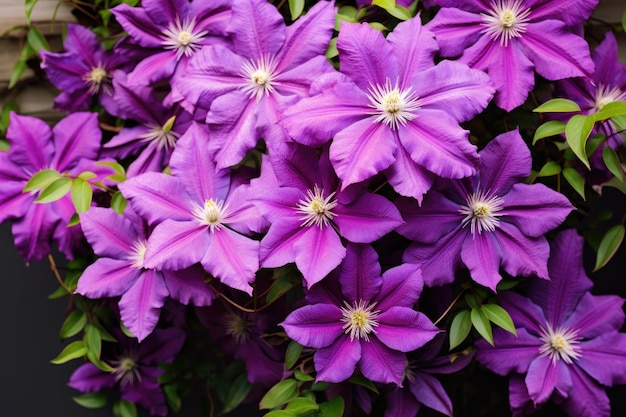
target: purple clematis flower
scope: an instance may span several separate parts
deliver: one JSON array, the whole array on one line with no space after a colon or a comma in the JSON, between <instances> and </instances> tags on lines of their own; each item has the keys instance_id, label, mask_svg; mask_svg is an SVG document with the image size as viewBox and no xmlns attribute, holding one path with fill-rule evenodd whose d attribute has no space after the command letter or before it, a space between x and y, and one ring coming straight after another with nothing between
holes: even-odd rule
<instances>
[{"instance_id":1,"label":"purple clematis flower","mask_svg":"<svg viewBox=\"0 0 626 417\"><path fill-rule=\"evenodd\" d=\"M270 158L263 162L261 177L250 182L254 203L270 225L268 232L261 242L260 251L261 267L272 268L294 262L303 275L307 288L317 283L340 264L346 253L342 238L355 243L371 243L393 230L402 223L400 214L392 203L382 196L367 192L364 187L357 186L343 191L329 163L327 146L318 159L313 149L294 143L289 143L271 153Z\"/></svg>"},{"instance_id":2,"label":"purple clematis flower","mask_svg":"<svg viewBox=\"0 0 626 417\"><path fill-rule=\"evenodd\" d=\"M78 282L77 293L93 299L122 296L118 302L122 322L140 342L152 333L159 320L160 313L168 296L184 304L192 303L197 306L209 306L215 297L215 292L204 282L205 274L202 268L191 268L179 271L158 271L144 267L144 260L149 232L141 219L128 209L125 216L118 215L111 209L93 207L88 212L80 214L81 224L85 236L99 258L83 272Z\"/></svg>"},{"instance_id":3,"label":"purple clematis flower","mask_svg":"<svg viewBox=\"0 0 626 417\"><path fill-rule=\"evenodd\" d=\"M41 51L40 55L42 59L41 66L50 82L63 92L54 99L54 108L67 112L74 112L82 110L88 110L95 96L107 111L114 112L116 106L113 100L113 89L112 78L114 70L127 68L129 65L123 57L104 50L94 33L88 28L74 24L67 24L67 35L64 43L65 53L55 53L47 51Z\"/></svg>"},{"instance_id":4,"label":"purple clematis flower","mask_svg":"<svg viewBox=\"0 0 626 417\"><path fill-rule=\"evenodd\" d=\"M582 265L583 239L573 229L560 233L553 243L549 267L550 281L530 280L527 296L509 292L500 295L502 306L509 312L517 328L517 337L498 329L494 330L495 348L480 340L476 346L476 358L489 369L501 375L513 374L510 383L510 403L514 416L527 415L551 399L571 415L581 417L607 417L611 415L609 402L604 387L626 383L626 334L618 332L624 322L623 298L613 295L594 296L589 292L593 284L586 276Z\"/></svg>"},{"instance_id":5,"label":"purple clematis flower","mask_svg":"<svg viewBox=\"0 0 626 417\"><path fill-rule=\"evenodd\" d=\"M393 387L387 394L387 409L384 417L415 417L423 405L450 417L453 415L452 403L443 386L433 374L449 374L457 372L469 364L473 356L464 352L438 356L446 338L445 334L441 333L423 347L408 355L409 359L404 376L404 388Z\"/></svg>"},{"instance_id":6,"label":"purple clematis flower","mask_svg":"<svg viewBox=\"0 0 626 417\"><path fill-rule=\"evenodd\" d=\"M223 45L214 45L203 49L192 59L185 77L177 80L173 85L173 99L181 102L189 112L205 117L211 132L210 149L216 152L217 168L224 168L238 164L249 150L253 148L262 136L270 150L288 139L277 123L286 108L308 94L311 81L321 75L335 71L323 54L329 43L335 22L332 2L322 1L313 6L307 13L287 28L283 18L274 5L265 0L233 0L232 19L227 29L233 41L231 50Z\"/></svg>"},{"instance_id":7,"label":"purple clematis flower","mask_svg":"<svg viewBox=\"0 0 626 417\"><path fill-rule=\"evenodd\" d=\"M130 164L127 170L127 177L133 177L144 172L153 171L161 171L168 163L178 138L184 133L191 123L191 115L176 105L166 108L160 101L151 87L140 85L129 86L125 73L117 72L113 81L115 88L114 100L117 106L117 116L138 121L139 125L124 128L115 136L103 146L103 154L121 158L125 158L131 155L139 154Z\"/></svg>"},{"instance_id":8,"label":"purple clematis flower","mask_svg":"<svg viewBox=\"0 0 626 417\"><path fill-rule=\"evenodd\" d=\"M156 225L148 241L144 262L145 267L163 270L179 270L200 262L205 270L229 286L252 294L251 284L259 267L258 254L259 242L245 235L258 230L264 223L256 209L247 199L247 185L232 179L230 170L216 170L216 165L206 148L207 133L203 126L193 124L180 139L170 161L172 176L160 173L145 173L120 184L120 190L130 201L131 206L152 225Z\"/></svg>"},{"instance_id":9,"label":"purple clematis flower","mask_svg":"<svg viewBox=\"0 0 626 417\"><path fill-rule=\"evenodd\" d=\"M376 382L401 384L406 363L405 353L419 348L432 339L439 331L425 315L412 309L421 292L423 285L419 268L406 264L388 270L382 274L377 255L371 246L363 244L349 244L346 257L334 275L307 292L306 299L310 304L294 311L281 324L289 337L302 345L318 349L313 358L318 380L338 383L349 378L358 366L364 377Z\"/></svg>"},{"instance_id":10,"label":"purple clematis flower","mask_svg":"<svg viewBox=\"0 0 626 417\"><path fill-rule=\"evenodd\" d=\"M14 220L13 233L18 253L28 261L38 260L50 253L50 242L52 238L57 242L60 250L69 258L73 258L75 242L83 238L79 227L66 227L75 211L69 195L52 203L35 203L40 191L23 192L24 187L33 176L42 170L53 169L62 174L73 176L87 170L102 174L102 170L94 165L93 160L97 157L102 134L99 128L96 113L74 113L58 122L52 130L43 120L11 113L7 137L11 147L8 153L0 152L0 180L3 185L0 189L0 222L10 219ZM104 173L93 180L103 179Z\"/></svg>"},{"instance_id":11,"label":"purple clematis flower","mask_svg":"<svg viewBox=\"0 0 626 417\"><path fill-rule=\"evenodd\" d=\"M459 122L469 120L485 108L493 95L494 90L485 74L458 63L446 61L434 66L433 60L437 45L431 32L422 27L419 17L399 24L385 39L382 33L365 24L361 25L342 22L337 43L341 73L320 78L313 87L319 94L304 99L289 108L282 122L294 141L311 146L320 146L333 138L330 148L330 159L343 187L369 179L382 171L398 193L421 199L431 186L435 177L460 178L474 175L479 161L475 148L468 140L468 132L459 126Z\"/></svg>"},{"instance_id":12,"label":"purple clematis flower","mask_svg":"<svg viewBox=\"0 0 626 417\"><path fill-rule=\"evenodd\" d=\"M591 60L588 45L582 37L572 33L568 26L579 24L589 18L599 0L555 1L551 0L433 0L432 3L442 7L427 27L434 32L443 57L460 57L459 61L488 73L496 88L495 104L508 111L523 104L534 85L534 68L542 76L549 80L557 80L572 77L583 77L592 75L594 65Z\"/></svg>"},{"instance_id":13,"label":"purple clematis flower","mask_svg":"<svg viewBox=\"0 0 626 417\"><path fill-rule=\"evenodd\" d=\"M121 4L110 10L131 38L128 44L120 44L117 51L123 54L126 48L137 46L151 53L148 57L144 58L129 75L129 84L148 84L171 77L178 71L184 71L190 58L204 46L224 41L225 28L231 16L230 9L231 0L192 1L184 0L144 0L141 7L132 7L126 4Z\"/></svg>"},{"instance_id":14,"label":"purple clematis flower","mask_svg":"<svg viewBox=\"0 0 626 417\"><path fill-rule=\"evenodd\" d=\"M103 350L103 360L109 363L114 369L112 373L102 371L90 362L79 367L71 376L68 385L73 388L85 393L100 391L105 388L110 388L119 383L122 399L136 403L144 407L153 415L166 416L168 411L164 395L157 378L165 372L159 366L160 364L172 362L184 344L185 333L182 329L173 328L157 329L141 344L120 334L114 351Z\"/></svg>"},{"instance_id":15,"label":"purple clematis flower","mask_svg":"<svg viewBox=\"0 0 626 417\"><path fill-rule=\"evenodd\" d=\"M499 135L480 152L481 162L479 175L464 180L448 181L427 194L420 208L414 200L403 198L396 201L406 223L397 229L398 233L414 241L403 256L405 262L420 264L426 285L442 285L453 281L455 270L464 265L469 268L473 280L494 290L501 279L499 272L500 267L513 276L536 275L547 280L547 265L549 247L544 234L560 225L573 208L565 196L541 184L528 185L523 183L530 173L532 155L516 129Z\"/></svg>"}]
</instances>

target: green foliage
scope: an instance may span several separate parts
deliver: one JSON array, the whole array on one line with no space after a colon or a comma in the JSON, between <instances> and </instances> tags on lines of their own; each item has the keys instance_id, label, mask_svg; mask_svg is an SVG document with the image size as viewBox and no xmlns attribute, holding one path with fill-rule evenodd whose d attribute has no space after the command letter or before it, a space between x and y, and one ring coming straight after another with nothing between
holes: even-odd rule
<instances>
[{"instance_id":1,"label":"green foliage","mask_svg":"<svg viewBox=\"0 0 626 417\"><path fill-rule=\"evenodd\" d=\"M28 192L43 189L49 186L53 182L61 178L61 174L57 171L53 169L46 169L38 172L28 181L23 190L23 192Z\"/></svg>"},{"instance_id":2,"label":"green foliage","mask_svg":"<svg viewBox=\"0 0 626 417\"><path fill-rule=\"evenodd\" d=\"M566 139L571 149L574 153L583 163L589 170L590 168L589 162L585 151L587 140L594 126L594 120L592 116L574 115L567 123L565 130Z\"/></svg>"},{"instance_id":3,"label":"green foliage","mask_svg":"<svg viewBox=\"0 0 626 417\"><path fill-rule=\"evenodd\" d=\"M513 322L510 316L506 310L500 306L496 304L481 304L480 309L484 314L487 319L494 324L513 334L517 336L517 333Z\"/></svg>"},{"instance_id":4,"label":"green foliage","mask_svg":"<svg viewBox=\"0 0 626 417\"><path fill-rule=\"evenodd\" d=\"M489 344L494 345L491 326L490 321L487 317L483 309L479 307L480 308L472 308L470 313L471 321L474 327L478 332Z\"/></svg>"},{"instance_id":5,"label":"green foliage","mask_svg":"<svg viewBox=\"0 0 626 417\"><path fill-rule=\"evenodd\" d=\"M345 409L345 404L343 398L339 396L335 396L331 400L324 402L319 405L319 417L342 417Z\"/></svg>"},{"instance_id":6,"label":"green foliage","mask_svg":"<svg viewBox=\"0 0 626 417\"><path fill-rule=\"evenodd\" d=\"M298 396L297 381L294 379L288 379L281 381L272 387L264 396L261 400L259 405L260 409L270 409L284 404Z\"/></svg>"},{"instance_id":7,"label":"green foliage","mask_svg":"<svg viewBox=\"0 0 626 417\"><path fill-rule=\"evenodd\" d=\"M224 407L221 413L225 414L233 410L239 406L247 396L252 388L252 384L250 384L245 373L242 373L231 385L228 390L224 403Z\"/></svg>"},{"instance_id":8,"label":"green foliage","mask_svg":"<svg viewBox=\"0 0 626 417\"><path fill-rule=\"evenodd\" d=\"M305 0L288 0L289 8L292 21L294 21L300 16L301 16L304 10L305 2Z\"/></svg>"},{"instance_id":9,"label":"green foliage","mask_svg":"<svg viewBox=\"0 0 626 417\"><path fill-rule=\"evenodd\" d=\"M89 393L81 395L82 396L73 397L73 400L78 404L86 408L96 409L104 407L107 403L107 397L104 393L94 392L93 393Z\"/></svg>"},{"instance_id":10,"label":"green foliage","mask_svg":"<svg viewBox=\"0 0 626 417\"><path fill-rule=\"evenodd\" d=\"M594 272L605 266L613 257L623 242L625 234L625 228L623 224L619 224L610 228L604 235L598 248L596 262L593 270Z\"/></svg>"},{"instance_id":11,"label":"green foliage","mask_svg":"<svg viewBox=\"0 0 626 417\"><path fill-rule=\"evenodd\" d=\"M581 110L577 103L571 100L567 99L560 98L556 98L548 101L542 104L533 110L533 112L543 113L566 112L580 112Z\"/></svg>"},{"instance_id":12,"label":"green foliage","mask_svg":"<svg viewBox=\"0 0 626 417\"><path fill-rule=\"evenodd\" d=\"M76 212L80 213L88 211L91 206L91 204L93 193L91 185L85 180L79 177L73 180L71 190L71 198L76 211Z\"/></svg>"},{"instance_id":13,"label":"green foliage","mask_svg":"<svg viewBox=\"0 0 626 417\"><path fill-rule=\"evenodd\" d=\"M87 318L86 314L82 311L78 310L73 310L67 317L62 326L60 330L59 336L62 340L73 336L77 334L84 329L87 322Z\"/></svg>"},{"instance_id":14,"label":"green foliage","mask_svg":"<svg viewBox=\"0 0 626 417\"><path fill-rule=\"evenodd\" d=\"M51 363L56 364L60 364L65 363L73 359L81 358L87 354L87 350L83 341L79 340L80 341L75 341L66 346L55 358L51 360Z\"/></svg>"},{"instance_id":15,"label":"green foliage","mask_svg":"<svg viewBox=\"0 0 626 417\"><path fill-rule=\"evenodd\" d=\"M124 400L120 400L115 402L113 406L113 413L115 417L137 417L137 412L135 404L129 401Z\"/></svg>"},{"instance_id":16,"label":"green foliage","mask_svg":"<svg viewBox=\"0 0 626 417\"><path fill-rule=\"evenodd\" d=\"M35 201L37 203L48 203L56 201L64 197L71 190L72 184L72 180L66 177L62 177L55 180L45 187Z\"/></svg>"},{"instance_id":17,"label":"green foliage","mask_svg":"<svg viewBox=\"0 0 626 417\"><path fill-rule=\"evenodd\" d=\"M566 124L560 121L555 120L544 123L537 128L534 135L532 144L534 145L537 141L544 138L561 134L565 132L565 128Z\"/></svg>"},{"instance_id":18,"label":"green foliage","mask_svg":"<svg viewBox=\"0 0 626 417\"><path fill-rule=\"evenodd\" d=\"M28 24L30 24L30 20L32 12L38 0L24 0L25 6L25 13L26 19Z\"/></svg>"},{"instance_id":19,"label":"green foliage","mask_svg":"<svg viewBox=\"0 0 626 417\"><path fill-rule=\"evenodd\" d=\"M564 178L583 199L585 199L585 180L580 174L577 170L571 167L565 167L562 172Z\"/></svg>"},{"instance_id":20,"label":"green foliage","mask_svg":"<svg viewBox=\"0 0 626 417\"><path fill-rule=\"evenodd\" d=\"M557 162L553 161L549 161L543 166L537 174L536 176L539 177L545 177L557 175L561 173L561 167Z\"/></svg>"},{"instance_id":21,"label":"green foliage","mask_svg":"<svg viewBox=\"0 0 626 417\"><path fill-rule=\"evenodd\" d=\"M607 168L615 177L621 181L624 181L623 170L619 157L615 150L609 146L606 146L603 150L602 154L604 162Z\"/></svg>"},{"instance_id":22,"label":"green foliage","mask_svg":"<svg viewBox=\"0 0 626 417\"><path fill-rule=\"evenodd\" d=\"M456 315L452 321L449 331L449 338L450 350L451 350L458 346L466 339L470 332L472 326L472 322L470 314L470 310L463 310Z\"/></svg>"},{"instance_id":23,"label":"green foliage","mask_svg":"<svg viewBox=\"0 0 626 417\"><path fill-rule=\"evenodd\" d=\"M285 369L288 370L292 368L297 362L302 352L303 346L294 341L291 341L288 346L286 351L285 358Z\"/></svg>"}]
</instances>

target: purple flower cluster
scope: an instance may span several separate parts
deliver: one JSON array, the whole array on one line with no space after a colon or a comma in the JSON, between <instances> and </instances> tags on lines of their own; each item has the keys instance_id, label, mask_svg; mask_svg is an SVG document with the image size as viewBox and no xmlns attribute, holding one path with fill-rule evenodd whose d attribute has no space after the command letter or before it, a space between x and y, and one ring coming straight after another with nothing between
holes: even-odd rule
<instances>
[{"instance_id":1,"label":"purple flower cluster","mask_svg":"<svg viewBox=\"0 0 626 417\"><path fill-rule=\"evenodd\" d=\"M490 136L477 127L492 101L507 112L524 104L538 74L552 81L589 114L626 97L626 71L614 77L615 39L609 34L591 59L588 43L571 28L587 19L598 1L496 0L431 0L426 4L441 7L425 26L420 13L393 26L386 36L374 25L337 20L339 3L317 1L289 26L276 6L265 0L143 0L140 7L119 4L110 11L125 33L111 51L104 49L91 29L69 24L63 53L41 52L42 69L60 91L54 106L70 114L51 128L39 119L12 114L7 134L9 151L0 151L0 221L12 220L16 246L26 261L42 259L54 245L69 258L84 256L89 262L71 292L94 301L107 299L124 332L112 331L118 352L92 352L88 335L83 346L88 361L73 374L69 385L85 393L120 385L122 399L137 403L156 415L167 416L160 363L174 361L196 319L225 357L244 361L249 394L296 377L298 390L325 383L345 398L362 398L361 409L371 410L369 395L344 386L362 378L385 393L387 416L414 416L422 405L452 417L454 404L436 375L458 372L473 360L510 379L510 405L514 415L529 415L551 399L573 416L610 416L605 387L626 383L626 335L619 332L624 320L621 297L592 295L581 264L583 242L572 229L550 238L575 208L559 187L530 181L533 160L527 130L507 127ZM455 353L444 352L443 343L452 331L449 311L471 310L473 326L480 305L457 306L461 293L446 310L445 300L420 298L427 290L444 286L451 291L485 294L478 303L498 302L514 321L517 335L496 328L493 340L467 343ZM496 292L503 278L518 278L528 284L520 290ZM68 191L45 204L56 183ZM97 327L96 308L87 307L90 329ZM358 1L355 14L368 9L368 1ZM443 315L438 318L426 306L435 304ZM411 4L403 0L396 9L402 12ZM89 196L87 208L79 204L84 193ZM337 59L328 56L336 41Z\"/></svg>"}]
</instances>

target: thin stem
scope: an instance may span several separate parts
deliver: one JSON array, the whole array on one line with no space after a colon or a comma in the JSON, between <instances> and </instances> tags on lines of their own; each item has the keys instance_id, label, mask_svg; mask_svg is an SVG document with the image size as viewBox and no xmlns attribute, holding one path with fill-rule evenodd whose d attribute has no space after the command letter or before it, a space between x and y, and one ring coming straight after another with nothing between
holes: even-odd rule
<instances>
[{"instance_id":1,"label":"thin stem","mask_svg":"<svg viewBox=\"0 0 626 417\"><path fill-rule=\"evenodd\" d=\"M437 326L450 311L459 300L466 290L464 287L455 298L446 309L434 323L435 326Z\"/></svg>"},{"instance_id":2,"label":"thin stem","mask_svg":"<svg viewBox=\"0 0 626 417\"><path fill-rule=\"evenodd\" d=\"M54 274L58 282L63 289L69 294L73 294L73 292L67 287L59 273L57 268L56 263L52 255L48 253L48 258L50 265L50 267Z\"/></svg>"},{"instance_id":3,"label":"thin stem","mask_svg":"<svg viewBox=\"0 0 626 417\"><path fill-rule=\"evenodd\" d=\"M376 193L381 189L387 184L388 184L388 181L387 180L385 181L374 190L373 189L372 193Z\"/></svg>"},{"instance_id":4,"label":"thin stem","mask_svg":"<svg viewBox=\"0 0 626 417\"><path fill-rule=\"evenodd\" d=\"M233 306L241 311L248 313L254 313L257 311L253 309L244 308L246 307L241 306L234 301L232 300L222 293L218 291L214 289L221 298L226 301Z\"/></svg>"}]
</instances>

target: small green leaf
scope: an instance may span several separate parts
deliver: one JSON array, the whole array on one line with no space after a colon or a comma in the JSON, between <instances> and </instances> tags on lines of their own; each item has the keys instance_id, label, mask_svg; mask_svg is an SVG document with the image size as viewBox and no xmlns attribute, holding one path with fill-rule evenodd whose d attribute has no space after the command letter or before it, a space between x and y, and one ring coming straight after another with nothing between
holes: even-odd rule
<instances>
[{"instance_id":1,"label":"small green leaf","mask_svg":"<svg viewBox=\"0 0 626 417\"><path fill-rule=\"evenodd\" d=\"M562 172L563 176L566 180L583 199L585 199L585 181L583 177L579 174L577 170L571 167L565 167Z\"/></svg>"},{"instance_id":2,"label":"small green leaf","mask_svg":"<svg viewBox=\"0 0 626 417\"><path fill-rule=\"evenodd\" d=\"M99 361L101 352L101 342L102 342L100 334L97 328L93 324L88 324L85 328L85 346L87 349L87 355L89 359L93 362Z\"/></svg>"},{"instance_id":3,"label":"small green leaf","mask_svg":"<svg viewBox=\"0 0 626 417\"><path fill-rule=\"evenodd\" d=\"M0 139L0 152L8 152L10 148L10 147L9 143L5 140L4 139ZM0 129L0 133L4 133L4 130Z\"/></svg>"},{"instance_id":4,"label":"small green leaf","mask_svg":"<svg viewBox=\"0 0 626 417\"><path fill-rule=\"evenodd\" d=\"M127 205L127 201L123 195L118 191L116 191L111 198L111 208L118 214L123 214L126 206Z\"/></svg>"},{"instance_id":5,"label":"small green leaf","mask_svg":"<svg viewBox=\"0 0 626 417\"><path fill-rule=\"evenodd\" d=\"M80 222L80 218L78 214L79 213L73 213L68 222L67 225L68 228L71 227L78 225Z\"/></svg>"},{"instance_id":6,"label":"small green leaf","mask_svg":"<svg viewBox=\"0 0 626 417\"><path fill-rule=\"evenodd\" d=\"M620 162L619 157L614 149L609 146L605 146L602 153L604 163L611 173L621 181L624 181L623 171L622 166Z\"/></svg>"},{"instance_id":7,"label":"small green leaf","mask_svg":"<svg viewBox=\"0 0 626 417\"><path fill-rule=\"evenodd\" d=\"M285 410L289 411L299 416L308 416L312 415L315 411L319 410L319 406L316 402L306 398L298 397L289 401Z\"/></svg>"},{"instance_id":8,"label":"small green leaf","mask_svg":"<svg viewBox=\"0 0 626 417\"><path fill-rule=\"evenodd\" d=\"M398 5L395 6L395 7L391 9L387 9L387 12L392 16L400 20L405 21L409 20L414 17L413 16L409 10L402 6Z\"/></svg>"},{"instance_id":9,"label":"small green leaf","mask_svg":"<svg viewBox=\"0 0 626 417\"><path fill-rule=\"evenodd\" d=\"M100 166L107 166L111 168L117 173L123 176L125 176L126 175L125 170L123 166L116 162L110 161L100 161L95 163L95 165Z\"/></svg>"},{"instance_id":10,"label":"small green leaf","mask_svg":"<svg viewBox=\"0 0 626 417\"><path fill-rule=\"evenodd\" d=\"M537 128L532 142L533 145L539 140L544 138L558 135L564 133L566 124L561 121L553 120L544 123Z\"/></svg>"},{"instance_id":11,"label":"small green leaf","mask_svg":"<svg viewBox=\"0 0 626 417\"><path fill-rule=\"evenodd\" d=\"M8 128L10 121L11 116L11 112L18 112L18 106L15 101L11 101L6 103L2 110L0 114L0 133L5 134ZM4 141L6 145L6 149L3 150L8 150L8 142Z\"/></svg>"},{"instance_id":12,"label":"small green leaf","mask_svg":"<svg viewBox=\"0 0 626 417\"><path fill-rule=\"evenodd\" d=\"M330 385L328 382L325 382L321 381L311 385L310 390L310 391L321 392L326 391Z\"/></svg>"},{"instance_id":13,"label":"small green leaf","mask_svg":"<svg viewBox=\"0 0 626 417\"><path fill-rule=\"evenodd\" d=\"M72 179L62 177L54 181L47 186L41 193L35 201L35 202L40 203L48 203L56 201L64 197L70 190L72 186Z\"/></svg>"},{"instance_id":14,"label":"small green leaf","mask_svg":"<svg viewBox=\"0 0 626 417\"><path fill-rule=\"evenodd\" d=\"M38 29L34 26L30 26L28 32L27 36L27 40L30 45L34 50L34 51L39 52L43 50L49 50L49 45L45 38Z\"/></svg>"},{"instance_id":15,"label":"small green leaf","mask_svg":"<svg viewBox=\"0 0 626 417\"><path fill-rule=\"evenodd\" d=\"M305 2L304 0L288 0L289 8L292 22L293 21L294 21L301 15L304 10Z\"/></svg>"},{"instance_id":16,"label":"small green leaf","mask_svg":"<svg viewBox=\"0 0 626 417\"><path fill-rule=\"evenodd\" d=\"M15 86L25 71L27 67L26 62L23 60L19 60L14 64L9 84L8 88L11 89Z\"/></svg>"},{"instance_id":17,"label":"small green leaf","mask_svg":"<svg viewBox=\"0 0 626 417\"><path fill-rule=\"evenodd\" d=\"M361 375L352 375L348 380L348 382L362 386L373 392L377 394L379 394L379 392L375 385L374 386L373 382L366 378Z\"/></svg>"},{"instance_id":18,"label":"small green leaf","mask_svg":"<svg viewBox=\"0 0 626 417\"><path fill-rule=\"evenodd\" d=\"M71 192L71 196L75 209L78 213L82 213L88 211L91 206L91 204L93 193L91 186L87 181L81 178L75 178L72 183Z\"/></svg>"},{"instance_id":19,"label":"small green leaf","mask_svg":"<svg viewBox=\"0 0 626 417\"><path fill-rule=\"evenodd\" d=\"M396 0L372 0L371 4L374 5L378 6L386 10L389 10L395 8L396 4Z\"/></svg>"},{"instance_id":20,"label":"small green leaf","mask_svg":"<svg viewBox=\"0 0 626 417\"><path fill-rule=\"evenodd\" d=\"M486 317L493 323L505 330L517 336L516 328L509 314L505 309L500 306L496 304L482 304L480 308Z\"/></svg>"},{"instance_id":21,"label":"small green leaf","mask_svg":"<svg viewBox=\"0 0 626 417\"><path fill-rule=\"evenodd\" d=\"M38 172L28 181L23 190L23 192L27 192L41 189L45 188L53 182L61 177L60 173L53 169L46 169Z\"/></svg>"},{"instance_id":22,"label":"small green leaf","mask_svg":"<svg viewBox=\"0 0 626 417\"><path fill-rule=\"evenodd\" d=\"M51 363L56 364L60 364L65 363L73 359L81 358L86 355L87 351L84 344L83 340L79 340L71 343L64 348L58 356L51 360Z\"/></svg>"},{"instance_id":23,"label":"small green leaf","mask_svg":"<svg viewBox=\"0 0 626 417\"><path fill-rule=\"evenodd\" d=\"M585 147L585 153L588 157L592 155L600 146L602 144L606 141L606 136L603 134L596 134L592 136L588 139L588 140Z\"/></svg>"},{"instance_id":24,"label":"small green leaf","mask_svg":"<svg viewBox=\"0 0 626 417\"><path fill-rule=\"evenodd\" d=\"M580 112L581 110L577 103L573 101L568 99L557 98L548 101L542 104L533 110L533 112L543 113L546 112Z\"/></svg>"},{"instance_id":25,"label":"small green leaf","mask_svg":"<svg viewBox=\"0 0 626 417\"><path fill-rule=\"evenodd\" d=\"M76 403L86 408L94 409L101 408L105 406L107 402L107 396L103 393L97 392L93 392L72 398Z\"/></svg>"},{"instance_id":26,"label":"small green leaf","mask_svg":"<svg viewBox=\"0 0 626 417\"><path fill-rule=\"evenodd\" d=\"M27 23L30 24L30 20L33 8L37 3L38 0L25 0L25 11Z\"/></svg>"},{"instance_id":27,"label":"small green leaf","mask_svg":"<svg viewBox=\"0 0 626 417\"><path fill-rule=\"evenodd\" d=\"M326 50L324 54L326 58L331 59L337 56L338 56L337 41L337 37L333 37L330 41Z\"/></svg>"},{"instance_id":28,"label":"small green leaf","mask_svg":"<svg viewBox=\"0 0 626 417\"><path fill-rule=\"evenodd\" d=\"M614 102L608 103L602 107L602 109L596 113L592 115L595 121L600 121L604 120L618 116L626 116L626 101L616 101Z\"/></svg>"},{"instance_id":29,"label":"small green leaf","mask_svg":"<svg viewBox=\"0 0 626 417\"><path fill-rule=\"evenodd\" d=\"M252 387L252 384L250 384L245 373L241 375L229 386L224 403L224 407L221 414L226 414L231 411L238 407L248 395Z\"/></svg>"},{"instance_id":30,"label":"small green leaf","mask_svg":"<svg viewBox=\"0 0 626 417\"><path fill-rule=\"evenodd\" d=\"M59 336L62 340L73 336L80 332L85 326L87 322L87 318L84 312L79 310L73 310L68 316L64 322L60 330Z\"/></svg>"},{"instance_id":31,"label":"small green leaf","mask_svg":"<svg viewBox=\"0 0 626 417\"><path fill-rule=\"evenodd\" d=\"M335 396L330 400L319 404L319 412L318 417L342 417L345 409L345 404L343 398L339 396Z\"/></svg>"},{"instance_id":32,"label":"small green leaf","mask_svg":"<svg viewBox=\"0 0 626 417\"><path fill-rule=\"evenodd\" d=\"M449 334L450 350L454 349L464 341L470 332L472 323L469 310L463 310L456 315L453 320L450 327Z\"/></svg>"},{"instance_id":33,"label":"small green leaf","mask_svg":"<svg viewBox=\"0 0 626 417\"><path fill-rule=\"evenodd\" d=\"M259 405L260 409L270 409L284 404L298 395L297 386L297 381L294 379L287 379L282 381L281 381L272 387L264 396L261 400Z\"/></svg>"},{"instance_id":34,"label":"small green leaf","mask_svg":"<svg viewBox=\"0 0 626 417\"><path fill-rule=\"evenodd\" d=\"M303 346L294 341L291 341L288 346L286 350L285 359L285 369L288 370L292 368L298 360L302 352Z\"/></svg>"},{"instance_id":35,"label":"small green leaf","mask_svg":"<svg viewBox=\"0 0 626 417\"><path fill-rule=\"evenodd\" d=\"M492 330L490 322L481 308L473 308L470 314L472 323L474 327L478 332L489 344L494 345L493 341Z\"/></svg>"},{"instance_id":36,"label":"small green leaf","mask_svg":"<svg viewBox=\"0 0 626 417\"><path fill-rule=\"evenodd\" d=\"M309 381L313 381L314 379L313 377L303 372L299 369L296 369L294 372L294 377L299 381L305 381L303 382Z\"/></svg>"},{"instance_id":37,"label":"small green leaf","mask_svg":"<svg viewBox=\"0 0 626 417\"><path fill-rule=\"evenodd\" d=\"M568 122L565 129L566 139L571 149L574 153L585 165L590 170L590 166L585 150L587 140L594 126L593 118L589 116L578 115L574 115Z\"/></svg>"},{"instance_id":38,"label":"small green leaf","mask_svg":"<svg viewBox=\"0 0 626 417\"><path fill-rule=\"evenodd\" d=\"M92 179L97 177L97 176L94 172L90 171L84 171L78 175L78 179L79 178L86 180Z\"/></svg>"},{"instance_id":39,"label":"small green leaf","mask_svg":"<svg viewBox=\"0 0 626 417\"><path fill-rule=\"evenodd\" d=\"M537 177L544 177L558 175L561 171L561 167L557 162L553 161L549 161L542 167L537 175Z\"/></svg>"},{"instance_id":40,"label":"small green leaf","mask_svg":"<svg viewBox=\"0 0 626 417\"><path fill-rule=\"evenodd\" d=\"M113 413L115 417L137 417L137 412L135 404L129 401L124 400L120 400L115 402L113 406Z\"/></svg>"},{"instance_id":41,"label":"small green leaf","mask_svg":"<svg viewBox=\"0 0 626 417\"><path fill-rule=\"evenodd\" d=\"M598 270L605 266L616 253L624 239L625 233L625 227L621 223L612 227L606 232L601 241L598 250L595 266L593 272Z\"/></svg>"},{"instance_id":42,"label":"small green leaf","mask_svg":"<svg viewBox=\"0 0 626 417\"><path fill-rule=\"evenodd\" d=\"M264 415L264 417L298 417L297 415L289 411L283 410L273 410Z\"/></svg>"},{"instance_id":43,"label":"small green leaf","mask_svg":"<svg viewBox=\"0 0 626 417\"><path fill-rule=\"evenodd\" d=\"M166 401L168 405L174 413L178 413L182 406L182 401L179 395L175 385L167 384L169 385L162 385L163 391L165 395Z\"/></svg>"}]
</instances>

